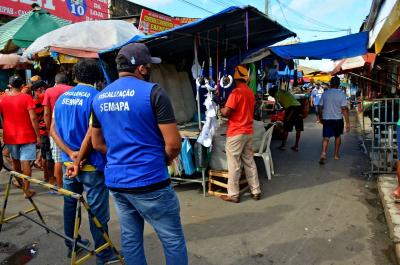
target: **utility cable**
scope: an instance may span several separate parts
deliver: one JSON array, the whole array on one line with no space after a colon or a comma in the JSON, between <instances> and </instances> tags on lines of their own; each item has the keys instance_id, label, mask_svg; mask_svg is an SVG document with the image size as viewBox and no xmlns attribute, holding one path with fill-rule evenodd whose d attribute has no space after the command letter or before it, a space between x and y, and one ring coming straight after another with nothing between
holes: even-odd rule
<instances>
[{"instance_id":1,"label":"utility cable","mask_svg":"<svg viewBox=\"0 0 400 265\"><path fill-rule=\"evenodd\" d=\"M213 12L200 6L193 3L189 1L185 0L177 0L191 6L203 11L204 11L211 14L215 14L215 12Z\"/></svg>"},{"instance_id":2,"label":"utility cable","mask_svg":"<svg viewBox=\"0 0 400 265\"><path fill-rule=\"evenodd\" d=\"M301 13L291 8L287 5L283 3L279 0L275 0L277 1L279 5L281 5L291 12L299 17L304 20L308 22L317 26L322 27L320 28L334 29L338 31L348 31L348 29L341 29L327 24L317 20L310 17L308 17Z\"/></svg>"}]
</instances>

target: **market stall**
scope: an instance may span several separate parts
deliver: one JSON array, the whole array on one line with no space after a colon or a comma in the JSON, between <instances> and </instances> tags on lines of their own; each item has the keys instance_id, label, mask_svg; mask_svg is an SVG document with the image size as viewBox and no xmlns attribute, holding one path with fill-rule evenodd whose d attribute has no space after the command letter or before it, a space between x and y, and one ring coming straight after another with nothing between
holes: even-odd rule
<instances>
[{"instance_id":1,"label":"market stall","mask_svg":"<svg viewBox=\"0 0 400 265\"><path fill-rule=\"evenodd\" d=\"M211 98L215 96L226 99L232 88L232 81L229 75L234 67L256 51L294 35L294 33L268 18L254 7L248 6L244 7L230 7L216 14L200 20L159 33L139 39L132 39L123 45L133 42L144 42L149 48L153 56L161 57L163 61L162 65L156 66L152 69L152 81L156 82L166 89L171 99L176 117L184 143L190 155L193 165L190 170L178 170L187 167L185 163L176 164L173 171L176 175L171 178L178 181L202 183L204 195L205 193L207 159L211 155L209 151L212 145L214 151L216 130L221 121L216 115L218 111ZM101 52L100 57L110 70L110 78L116 78L114 58L120 48L116 47L112 49ZM202 176L197 176L193 168L200 172Z\"/></svg>"}]
</instances>

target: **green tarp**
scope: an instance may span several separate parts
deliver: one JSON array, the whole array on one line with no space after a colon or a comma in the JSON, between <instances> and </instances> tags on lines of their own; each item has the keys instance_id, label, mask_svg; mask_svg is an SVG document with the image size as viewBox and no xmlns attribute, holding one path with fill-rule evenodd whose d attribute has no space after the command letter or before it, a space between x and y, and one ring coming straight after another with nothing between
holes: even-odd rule
<instances>
[{"instance_id":1,"label":"green tarp","mask_svg":"<svg viewBox=\"0 0 400 265\"><path fill-rule=\"evenodd\" d=\"M0 52L5 53L13 52L18 48L26 48L35 40L46 33L64 26L70 24L70 22L57 17L52 15L44 10L33 10L15 19L0 27Z\"/></svg>"}]
</instances>

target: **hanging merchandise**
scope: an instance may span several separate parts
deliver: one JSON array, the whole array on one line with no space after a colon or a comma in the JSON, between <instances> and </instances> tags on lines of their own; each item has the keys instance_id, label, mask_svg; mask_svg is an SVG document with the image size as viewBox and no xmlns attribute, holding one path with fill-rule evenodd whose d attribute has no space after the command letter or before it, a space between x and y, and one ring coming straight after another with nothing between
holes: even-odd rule
<instances>
[{"instance_id":1,"label":"hanging merchandise","mask_svg":"<svg viewBox=\"0 0 400 265\"><path fill-rule=\"evenodd\" d=\"M193 164L193 158L192 160L193 152L192 147L188 138L185 138L182 145L182 149L181 154L180 154L183 166L184 173L187 175L191 175L195 172L195 168Z\"/></svg>"},{"instance_id":2,"label":"hanging merchandise","mask_svg":"<svg viewBox=\"0 0 400 265\"><path fill-rule=\"evenodd\" d=\"M209 63L209 78L207 79L205 79L205 86L208 91L215 91L217 87L216 84L213 79L213 72L212 63L212 59L210 56Z\"/></svg>"},{"instance_id":3,"label":"hanging merchandise","mask_svg":"<svg viewBox=\"0 0 400 265\"><path fill-rule=\"evenodd\" d=\"M201 69L200 74L196 79L196 95L198 120L198 124L199 130L202 130L201 118L200 101L200 88L206 87L205 86L205 82L206 80L204 76L204 60Z\"/></svg>"},{"instance_id":4,"label":"hanging merchandise","mask_svg":"<svg viewBox=\"0 0 400 265\"><path fill-rule=\"evenodd\" d=\"M226 99L226 89L230 87L232 85L233 81L233 80L232 76L227 74L227 64L226 59L225 57L224 62L223 76L220 80L220 86L222 89L222 98L225 99Z\"/></svg>"},{"instance_id":5,"label":"hanging merchandise","mask_svg":"<svg viewBox=\"0 0 400 265\"><path fill-rule=\"evenodd\" d=\"M206 168L207 166L207 148L206 148L199 143L197 141L194 146L194 153L195 161L195 165L197 169Z\"/></svg>"},{"instance_id":6,"label":"hanging merchandise","mask_svg":"<svg viewBox=\"0 0 400 265\"><path fill-rule=\"evenodd\" d=\"M206 86L208 92L204 104L206 108L206 121L198 138L197 141L205 147L209 147L212 145L212 141L215 131L218 126L217 117L218 109L218 105L213 101L214 96L214 92L216 87L214 82L211 76ZM212 69L209 70L210 76L212 75ZM210 68L212 68L211 62L210 58Z\"/></svg>"},{"instance_id":7,"label":"hanging merchandise","mask_svg":"<svg viewBox=\"0 0 400 265\"><path fill-rule=\"evenodd\" d=\"M198 58L198 54L196 38L194 40L194 59L193 64L191 69L193 78L196 79L200 76L201 76L202 72L202 68L199 63Z\"/></svg>"},{"instance_id":8,"label":"hanging merchandise","mask_svg":"<svg viewBox=\"0 0 400 265\"><path fill-rule=\"evenodd\" d=\"M262 94L265 93L264 82L264 80L266 76L266 74L263 67L263 63L261 59L260 66L260 67L257 72L257 79L258 83L257 88L257 92Z\"/></svg>"},{"instance_id":9,"label":"hanging merchandise","mask_svg":"<svg viewBox=\"0 0 400 265\"><path fill-rule=\"evenodd\" d=\"M180 156L178 156L172 161L171 165L168 166L168 172L170 176L181 176L183 172L182 162L181 161Z\"/></svg>"},{"instance_id":10,"label":"hanging merchandise","mask_svg":"<svg viewBox=\"0 0 400 265\"><path fill-rule=\"evenodd\" d=\"M249 78L248 85L250 87L254 94L256 94L257 90L257 82L256 71L256 67L254 63L252 63L248 66L250 66L249 74Z\"/></svg>"}]
</instances>

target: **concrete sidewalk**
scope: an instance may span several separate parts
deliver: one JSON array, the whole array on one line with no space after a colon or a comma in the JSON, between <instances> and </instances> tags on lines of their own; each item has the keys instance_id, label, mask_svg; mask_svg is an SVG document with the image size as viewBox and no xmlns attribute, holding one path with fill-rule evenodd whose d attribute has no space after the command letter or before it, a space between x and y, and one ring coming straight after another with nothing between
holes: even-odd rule
<instances>
[{"instance_id":1,"label":"concrete sidewalk","mask_svg":"<svg viewBox=\"0 0 400 265\"><path fill-rule=\"evenodd\" d=\"M259 176L262 183L263 198L255 203L247 193L240 204L227 203L215 197L203 198L201 186L194 184L177 186L176 190L180 199L183 223L189 252L190 264L197 265L220 265L291 264L295 265L328 264L344 264L381 265L394 264L394 257L376 187L373 182L366 182L361 173L368 169L367 160L359 150L356 133L346 134L343 138L342 160L334 161L329 155L327 164L323 166L318 165L321 143L321 125L314 123L314 117L308 117L299 152L276 150L280 142L273 141L272 150L276 174L270 182L263 176ZM45 265L68 264L62 240L24 219L20 219L4 226L4 230L0 235L0 242L10 244L6 247L0 248L0 261L4 259L26 245L37 242L38 253L29 264ZM51 195L44 191L38 194L35 199L50 225L62 231L62 197ZM146 252L149 265L164 265L162 248L153 230L146 225L145 238ZM16 189L12 189L9 212L14 213L29 206ZM111 238L119 246L119 224L112 204L112 219L110 225ZM84 236L89 237L87 220L83 219L82 227ZM5 176L1 175L1 183L5 183ZM294 134L291 134L289 144L293 141ZM93 259L86 264L95 264ZM4 191L4 185L0 185L0 189Z\"/></svg>"}]
</instances>

